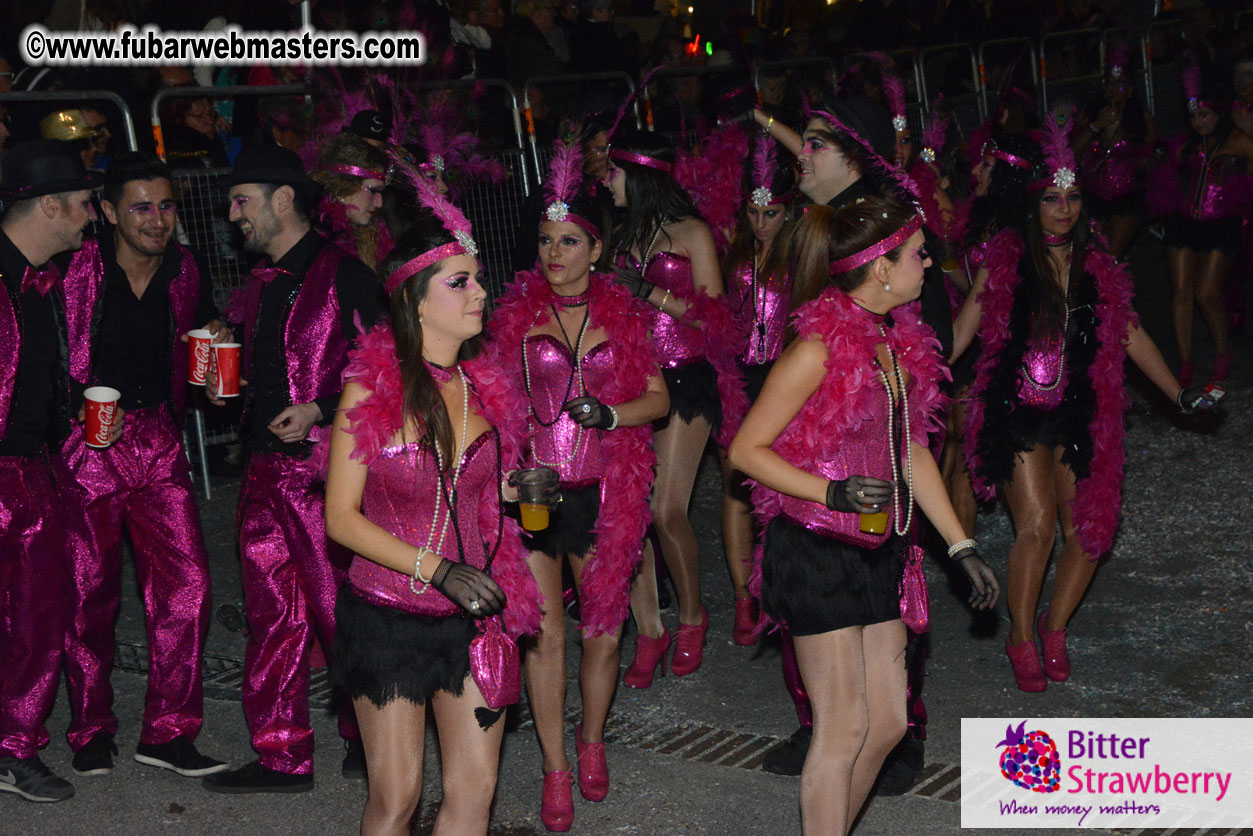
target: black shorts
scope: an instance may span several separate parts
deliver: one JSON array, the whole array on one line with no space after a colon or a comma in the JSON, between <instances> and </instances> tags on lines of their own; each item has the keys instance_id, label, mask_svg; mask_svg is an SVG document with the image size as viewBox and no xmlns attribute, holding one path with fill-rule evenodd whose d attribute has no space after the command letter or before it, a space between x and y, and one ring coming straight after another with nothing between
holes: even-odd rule
<instances>
[{"instance_id":1,"label":"black shorts","mask_svg":"<svg viewBox=\"0 0 1253 836\"><path fill-rule=\"evenodd\" d=\"M549 525L545 530L534 532L524 531L523 541L529 550L542 552L552 558L561 558L568 554L577 556L586 555L596 542L596 536L593 530L598 519L600 498L600 483L596 483L571 488L561 487L562 501L550 510Z\"/></svg>"},{"instance_id":2,"label":"black shorts","mask_svg":"<svg viewBox=\"0 0 1253 836\"><path fill-rule=\"evenodd\" d=\"M671 368L662 367L661 372L669 392L671 417L676 415L683 421L689 423L698 417L704 417L715 431L721 424L722 410L717 385L717 376L713 367L705 358L694 362Z\"/></svg>"},{"instance_id":3,"label":"black shorts","mask_svg":"<svg viewBox=\"0 0 1253 836\"><path fill-rule=\"evenodd\" d=\"M749 364L741 363L741 369L746 382L746 391L750 404L755 402L760 395L766 378L774 365L774 361L769 361L763 364Z\"/></svg>"},{"instance_id":4,"label":"black shorts","mask_svg":"<svg viewBox=\"0 0 1253 836\"><path fill-rule=\"evenodd\" d=\"M1165 226L1165 243L1167 247L1178 249L1187 249L1197 253L1205 253L1217 250L1228 256L1234 256L1240 248L1242 232L1240 217L1233 216L1210 220L1198 220L1176 215L1167 219Z\"/></svg>"}]
</instances>

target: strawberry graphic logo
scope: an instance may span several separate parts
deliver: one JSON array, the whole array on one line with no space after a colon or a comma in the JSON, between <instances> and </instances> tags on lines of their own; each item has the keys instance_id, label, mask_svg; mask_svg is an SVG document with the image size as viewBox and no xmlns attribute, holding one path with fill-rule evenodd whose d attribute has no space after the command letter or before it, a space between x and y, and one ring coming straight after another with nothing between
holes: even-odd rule
<instances>
[{"instance_id":1,"label":"strawberry graphic logo","mask_svg":"<svg viewBox=\"0 0 1253 836\"><path fill-rule=\"evenodd\" d=\"M1025 731L1025 719L1016 729L1011 725L1007 726L1005 739L996 745L1002 749L999 762L1003 776L1014 784L1034 792L1051 793L1059 790L1060 776L1060 760L1056 744L1046 732L1039 730Z\"/></svg>"}]
</instances>

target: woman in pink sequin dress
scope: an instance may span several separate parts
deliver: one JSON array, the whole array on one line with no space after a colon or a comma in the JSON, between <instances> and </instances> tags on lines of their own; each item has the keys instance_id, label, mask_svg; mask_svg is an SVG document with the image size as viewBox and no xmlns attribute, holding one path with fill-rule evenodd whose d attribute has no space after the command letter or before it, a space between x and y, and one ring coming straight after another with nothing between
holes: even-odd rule
<instances>
[{"instance_id":1,"label":"woman in pink sequin dress","mask_svg":"<svg viewBox=\"0 0 1253 836\"><path fill-rule=\"evenodd\" d=\"M802 829L806 836L847 834L867 798L884 759L906 732L906 628L901 620L902 553L910 540L915 501L951 547L950 552L972 582L971 604L992 607L999 591L992 572L979 558L951 508L935 462L926 445L928 433L939 428L944 363L931 330L922 323L916 304L928 264L921 219L911 206L882 197L868 197L836 209L810 206L796 231L795 339L783 350L730 449L731 463L753 479L754 511L766 527L764 553L753 577L765 612L792 632L802 676L813 705L813 735L801 780ZM862 519L882 513L887 517L877 534Z\"/></svg>"}]
</instances>

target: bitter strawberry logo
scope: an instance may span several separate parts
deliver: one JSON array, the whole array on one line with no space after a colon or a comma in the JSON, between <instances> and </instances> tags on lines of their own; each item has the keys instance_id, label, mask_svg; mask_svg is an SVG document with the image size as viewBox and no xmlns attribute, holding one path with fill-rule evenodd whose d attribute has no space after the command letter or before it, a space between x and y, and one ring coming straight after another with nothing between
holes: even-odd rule
<instances>
[{"instance_id":1,"label":"bitter strawberry logo","mask_svg":"<svg viewBox=\"0 0 1253 836\"><path fill-rule=\"evenodd\" d=\"M1059 790L1060 776L1060 760L1057 747L1051 736L1041 730L1025 731L1025 719L1016 729L1011 725L1007 726L1005 739L996 745L1003 748L1000 757L1000 766L1003 776L1014 784L1034 792L1051 793Z\"/></svg>"}]
</instances>

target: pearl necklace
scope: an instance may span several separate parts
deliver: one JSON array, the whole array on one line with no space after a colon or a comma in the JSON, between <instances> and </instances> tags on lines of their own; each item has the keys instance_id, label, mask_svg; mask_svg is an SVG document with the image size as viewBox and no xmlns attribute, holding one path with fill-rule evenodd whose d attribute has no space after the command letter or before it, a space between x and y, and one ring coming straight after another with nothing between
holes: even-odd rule
<instances>
[{"instance_id":1,"label":"pearl necklace","mask_svg":"<svg viewBox=\"0 0 1253 836\"><path fill-rule=\"evenodd\" d=\"M902 518L900 470L896 429L894 419L897 401L885 370L880 367L878 372L887 394L889 407L888 418L888 436L893 478L893 506L894 510L893 531L898 536L903 536L911 530L914 505L912 481L912 459L910 422L907 392L896 355L887 339L886 332L881 323L878 328L885 341L899 393L903 427L903 436L899 445L904 447L906 466L906 503L903 527L898 524Z\"/></svg>"},{"instance_id":2,"label":"pearl necklace","mask_svg":"<svg viewBox=\"0 0 1253 836\"><path fill-rule=\"evenodd\" d=\"M753 332L756 336L757 343L756 364L763 365L767 363L766 354L766 325L762 310L765 306L765 281L761 281L759 301L759 273L758 248L754 246L752 261L751 288L753 299L753 319L754 323Z\"/></svg>"},{"instance_id":3,"label":"pearl necklace","mask_svg":"<svg viewBox=\"0 0 1253 836\"><path fill-rule=\"evenodd\" d=\"M449 523L453 515L452 499L449 500L449 507L443 520L434 550L429 546L440 516L441 498L444 492L442 488L436 491L435 503L430 530L426 544L420 549L414 565L414 572L409 579L410 590L415 595L421 595L430 588L430 581L425 581L421 589L416 588L415 583L418 579L420 563L425 553L429 552L437 556L441 556ZM469 386L467 378L459 363L456 367L461 382L463 411L460 441L457 444L457 454L453 466L453 473L451 481L452 492L454 496L460 474L460 464L466 449L466 437L468 432ZM433 442L438 473L442 480L443 466L442 452L437 436Z\"/></svg>"},{"instance_id":4,"label":"pearl necklace","mask_svg":"<svg viewBox=\"0 0 1253 836\"><path fill-rule=\"evenodd\" d=\"M575 441L568 456L559 462L547 462L541 459L535 451L535 423L552 426L560 420L561 412L547 425L539 417L534 405L527 347L527 336L546 312L541 308L530 327L523 332L521 349L526 391L528 398L528 412L535 418L535 422L527 421L531 441L532 454L539 465L556 469L571 463L576 457L583 439L584 427L576 421L576 430ZM583 340L590 317L590 304L573 348L573 366L571 378L567 385L567 397L577 379L576 396L586 392L582 373L581 360ZM565 335L564 329L554 310L554 317Z\"/></svg>"},{"instance_id":5,"label":"pearl necklace","mask_svg":"<svg viewBox=\"0 0 1253 836\"><path fill-rule=\"evenodd\" d=\"M1066 361L1066 343L1068 336L1070 309L1068 292L1070 279L1070 264L1068 263L1063 289L1064 315L1063 326L1061 332L1061 348L1057 375L1053 381L1047 384L1037 380L1033 377L1030 369L1025 362L1020 364L1025 378L1032 387L1040 391L1053 391L1060 385L1064 373ZM1068 262L1073 253L1073 242L1068 255Z\"/></svg>"}]
</instances>

